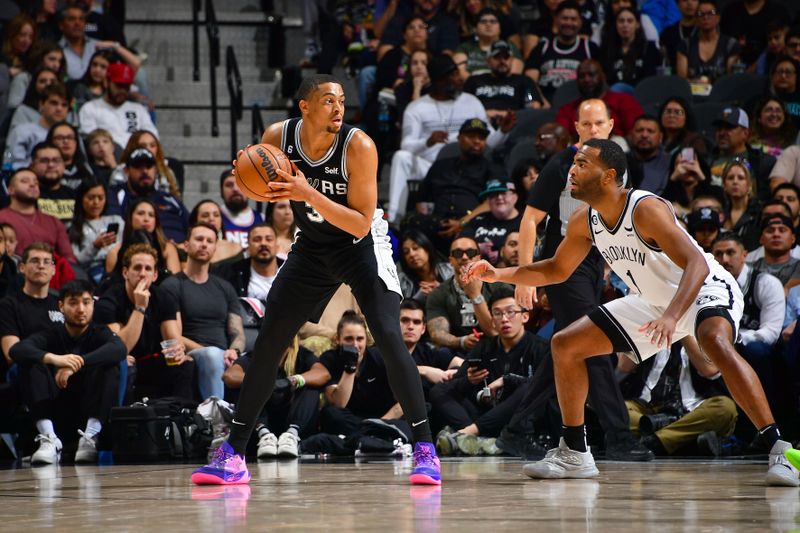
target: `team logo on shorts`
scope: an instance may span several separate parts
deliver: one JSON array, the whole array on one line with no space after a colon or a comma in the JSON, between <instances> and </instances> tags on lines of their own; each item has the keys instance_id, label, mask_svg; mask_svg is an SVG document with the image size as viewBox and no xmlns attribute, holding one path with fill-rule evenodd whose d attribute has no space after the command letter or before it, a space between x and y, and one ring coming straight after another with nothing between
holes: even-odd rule
<instances>
[{"instance_id":1,"label":"team logo on shorts","mask_svg":"<svg viewBox=\"0 0 800 533\"><path fill-rule=\"evenodd\" d=\"M700 306L716 300L720 300L721 299L717 296L713 295L706 295L697 299L696 304L696 305Z\"/></svg>"}]
</instances>

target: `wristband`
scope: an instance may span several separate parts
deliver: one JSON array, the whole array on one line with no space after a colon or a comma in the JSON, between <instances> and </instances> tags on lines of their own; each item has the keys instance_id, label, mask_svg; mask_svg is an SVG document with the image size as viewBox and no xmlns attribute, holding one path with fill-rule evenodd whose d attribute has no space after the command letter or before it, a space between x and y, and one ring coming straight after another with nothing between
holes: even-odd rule
<instances>
[{"instance_id":1,"label":"wristband","mask_svg":"<svg viewBox=\"0 0 800 533\"><path fill-rule=\"evenodd\" d=\"M465 348L466 336L461 336L463 337L459 337L459 345L462 350Z\"/></svg>"},{"instance_id":2,"label":"wristband","mask_svg":"<svg viewBox=\"0 0 800 533\"><path fill-rule=\"evenodd\" d=\"M146 313L146 308L144 307L135 307L135 309L134 310L139 312L143 315L147 314Z\"/></svg>"},{"instance_id":3,"label":"wristband","mask_svg":"<svg viewBox=\"0 0 800 533\"><path fill-rule=\"evenodd\" d=\"M298 374L292 376L291 379L293 379L295 384L295 389L300 389L304 387L305 385L305 380L302 375Z\"/></svg>"}]
</instances>

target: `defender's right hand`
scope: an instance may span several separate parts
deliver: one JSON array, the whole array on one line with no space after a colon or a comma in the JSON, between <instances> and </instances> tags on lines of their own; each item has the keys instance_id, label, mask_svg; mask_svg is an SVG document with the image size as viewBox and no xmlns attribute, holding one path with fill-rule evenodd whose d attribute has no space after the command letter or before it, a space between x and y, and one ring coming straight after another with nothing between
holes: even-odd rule
<instances>
[{"instance_id":1,"label":"defender's right hand","mask_svg":"<svg viewBox=\"0 0 800 533\"><path fill-rule=\"evenodd\" d=\"M462 273L461 275L462 283L466 284L474 280L479 280L487 282L492 282L496 281L497 270L486 260L481 260L476 262L468 264L462 267Z\"/></svg>"},{"instance_id":2,"label":"defender's right hand","mask_svg":"<svg viewBox=\"0 0 800 533\"><path fill-rule=\"evenodd\" d=\"M528 309L532 309L534 304L538 302L537 292L535 287L529 286L517 285L515 289L515 298L517 303L521 308Z\"/></svg>"}]
</instances>

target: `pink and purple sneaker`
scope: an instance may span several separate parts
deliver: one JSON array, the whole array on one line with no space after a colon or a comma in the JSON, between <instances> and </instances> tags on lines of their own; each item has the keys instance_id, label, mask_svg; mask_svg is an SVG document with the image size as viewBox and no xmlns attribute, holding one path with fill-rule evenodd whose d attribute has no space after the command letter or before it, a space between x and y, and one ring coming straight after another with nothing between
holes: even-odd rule
<instances>
[{"instance_id":1,"label":"pink and purple sneaker","mask_svg":"<svg viewBox=\"0 0 800 533\"><path fill-rule=\"evenodd\" d=\"M437 456L434 444L429 442L416 442L414 452L414 467L409 478L410 482L414 485L441 485L441 471L440 462Z\"/></svg>"},{"instance_id":2,"label":"pink and purple sneaker","mask_svg":"<svg viewBox=\"0 0 800 533\"><path fill-rule=\"evenodd\" d=\"M191 477L192 482L197 485L222 485L245 484L249 482L251 477L246 465L244 456L235 453L230 444L226 441L216 450L210 463L194 471Z\"/></svg>"}]
</instances>

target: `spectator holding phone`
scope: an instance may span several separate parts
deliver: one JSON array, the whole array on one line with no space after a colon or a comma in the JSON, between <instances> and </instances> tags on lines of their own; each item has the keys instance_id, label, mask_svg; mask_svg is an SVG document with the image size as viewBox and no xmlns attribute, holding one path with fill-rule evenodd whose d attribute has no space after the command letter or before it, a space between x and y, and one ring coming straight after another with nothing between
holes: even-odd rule
<instances>
[{"instance_id":1,"label":"spectator holding phone","mask_svg":"<svg viewBox=\"0 0 800 533\"><path fill-rule=\"evenodd\" d=\"M495 445L495 439L510 420L526 389L520 386L531 378L537 366L548 350L546 341L537 341L534 334L525 330L524 326L529 318L529 311L517 305L513 289L507 286L492 295L490 303L492 321L499 335L484 337L472 351L453 379L434 387L429 394L433 409L448 425L437 435L437 449L441 455L476 455L480 454L495 455L502 453Z\"/></svg>"},{"instance_id":2,"label":"spectator holding phone","mask_svg":"<svg viewBox=\"0 0 800 533\"><path fill-rule=\"evenodd\" d=\"M120 243L125 223L119 215L112 215L106 214L107 200L106 202L107 190L105 185L93 178L82 182L76 191L75 206L71 225L68 234L77 263L89 276L95 283L99 283L105 271L105 260L108 253L115 245Z\"/></svg>"}]
</instances>

